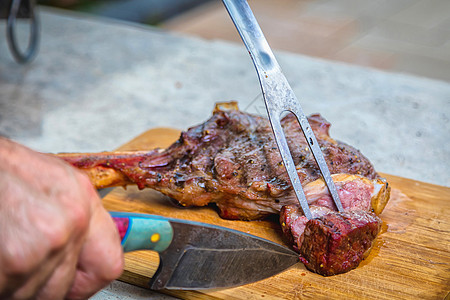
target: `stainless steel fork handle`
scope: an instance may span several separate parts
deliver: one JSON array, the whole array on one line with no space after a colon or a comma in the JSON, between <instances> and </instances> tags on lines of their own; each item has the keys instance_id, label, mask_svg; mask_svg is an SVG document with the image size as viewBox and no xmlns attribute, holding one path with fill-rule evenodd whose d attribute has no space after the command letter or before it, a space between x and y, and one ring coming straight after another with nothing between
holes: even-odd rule
<instances>
[{"instance_id":1,"label":"stainless steel fork handle","mask_svg":"<svg viewBox=\"0 0 450 300\"><path fill-rule=\"evenodd\" d=\"M311 213L298 176L281 124L281 117L284 112L291 112L296 116L310 148L322 174L324 180L336 206L339 211L344 211L337 192L337 191L319 145L308 121L297 99L281 69L246 0L222 0L225 6L251 56L257 71L270 121L278 147L296 195L304 214L308 219L312 218Z\"/></svg>"}]
</instances>

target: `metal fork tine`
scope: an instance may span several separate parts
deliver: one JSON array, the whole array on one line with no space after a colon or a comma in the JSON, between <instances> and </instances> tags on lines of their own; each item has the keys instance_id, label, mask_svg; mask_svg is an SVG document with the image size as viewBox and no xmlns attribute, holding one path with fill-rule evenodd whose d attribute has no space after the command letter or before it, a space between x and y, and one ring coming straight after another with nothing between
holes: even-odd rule
<instances>
[{"instance_id":1,"label":"metal fork tine","mask_svg":"<svg viewBox=\"0 0 450 300\"><path fill-rule=\"evenodd\" d=\"M308 219L312 218L311 213L298 176L281 124L280 118L282 113L287 112L293 113L297 119L313 155L318 165L330 193L339 211L343 210L338 194L322 152L316 139L309 123L298 101L282 71L251 10L246 0L222 0L225 6L251 56L258 74L266 107L278 147L296 195L304 214Z\"/></svg>"},{"instance_id":2,"label":"metal fork tine","mask_svg":"<svg viewBox=\"0 0 450 300\"><path fill-rule=\"evenodd\" d=\"M305 116L299 104L298 104L296 108L291 111L296 117L301 127L304 134L306 140L317 164L321 172L323 178L329 191L336 206L338 211L342 212L343 208L336 188L334 183L332 180L331 174L327 166L325 159L315 136L306 117Z\"/></svg>"},{"instance_id":3,"label":"metal fork tine","mask_svg":"<svg viewBox=\"0 0 450 300\"><path fill-rule=\"evenodd\" d=\"M307 219L311 219L312 217L307 200L301 185L300 180L297 173L295 164L291 155L286 138L284 132L282 128L280 119L282 112L272 110L269 117L271 124L280 153L283 160L284 165L288 173L290 180L299 203L302 209L303 213Z\"/></svg>"}]
</instances>

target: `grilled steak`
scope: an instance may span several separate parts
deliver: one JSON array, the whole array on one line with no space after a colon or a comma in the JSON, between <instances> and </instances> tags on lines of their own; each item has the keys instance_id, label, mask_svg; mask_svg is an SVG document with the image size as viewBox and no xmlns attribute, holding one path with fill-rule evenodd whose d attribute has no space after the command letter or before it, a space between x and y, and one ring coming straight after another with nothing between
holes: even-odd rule
<instances>
[{"instance_id":1,"label":"grilled steak","mask_svg":"<svg viewBox=\"0 0 450 300\"><path fill-rule=\"evenodd\" d=\"M307 268L317 273L327 276L346 272L357 267L362 260L368 255L381 228L381 221L376 215L382 211L389 197L389 189L382 179L371 180L358 176L341 174L332 176L345 211L341 213L334 211L331 197L326 188L324 182L320 180L307 184L304 188L310 207L313 219L307 221L298 204L288 205L283 207L280 214L280 221L284 235L293 246L296 251L300 253L300 258Z\"/></svg>"},{"instance_id":2,"label":"grilled steak","mask_svg":"<svg viewBox=\"0 0 450 300\"><path fill-rule=\"evenodd\" d=\"M381 221L375 214L360 210L339 213L334 211L315 219L309 220L306 225L303 235L303 240L299 249L300 255L300 259L308 269L322 275L327 276L334 275L347 272L357 267L362 260L368 255L379 232L381 227Z\"/></svg>"},{"instance_id":3,"label":"grilled steak","mask_svg":"<svg viewBox=\"0 0 450 300\"><path fill-rule=\"evenodd\" d=\"M236 103L218 104L212 117L204 123L194 127L182 133L178 141L165 150L145 152L87 154L71 155L59 155L64 159L77 167L91 172L92 181L99 187L115 185L137 184L139 188L151 188L170 196L184 206L202 206L212 203L216 204L222 218L251 220L260 219L272 214L278 214L284 205L295 203L296 199L276 145L270 125L266 118L248 114L237 109ZM378 177L371 163L357 150L350 146L332 139L328 132L330 124L319 115L312 115L308 119L322 149L331 173L340 173L357 174L373 179ZM281 121L303 186L320 177L320 172L296 119L290 114Z\"/></svg>"},{"instance_id":4,"label":"grilled steak","mask_svg":"<svg viewBox=\"0 0 450 300\"><path fill-rule=\"evenodd\" d=\"M383 210L389 197L389 186L378 175L369 161L357 150L350 146L332 139L329 135L330 124L319 115L311 115L308 120L321 148L339 193L345 212L341 213L335 212L335 207L326 186L320 177L320 172L297 121L293 115L287 115L281 122L306 196L313 216L313 220L307 220L298 205L267 119L239 111L235 102L217 105L212 117L204 123L183 132L178 140L167 149L146 151L73 154L59 154L58 156L75 166L86 171L97 188L135 184L141 189L151 188L170 196L183 206L204 206L215 202L222 218L230 219L256 220L278 213L284 234L299 253L307 268L323 275L334 275L355 268L368 253L379 231L381 222L377 215Z\"/></svg>"}]
</instances>

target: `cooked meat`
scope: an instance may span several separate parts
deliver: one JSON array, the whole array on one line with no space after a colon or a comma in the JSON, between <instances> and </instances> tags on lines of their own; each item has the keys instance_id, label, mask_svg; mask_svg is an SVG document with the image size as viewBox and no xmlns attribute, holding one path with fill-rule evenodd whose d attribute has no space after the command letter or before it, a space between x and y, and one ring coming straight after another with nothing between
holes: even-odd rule
<instances>
[{"instance_id":1,"label":"cooked meat","mask_svg":"<svg viewBox=\"0 0 450 300\"><path fill-rule=\"evenodd\" d=\"M178 141L165 150L154 150L147 152L138 152L86 154L60 154L59 156L79 168L86 170L97 187L137 184L139 188L151 188L170 196L184 206L203 206L214 202L219 209L221 217L229 219L242 219L247 220L260 219L272 214L278 214L283 206L297 202L276 145L270 125L266 118L249 114L238 110L236 103L217 104L212 117L204 123L194 127L182 133ZM330 124L319 115L312 115L308 119L320 145L331 173L358 174L370 179L379 178L371 163L357 150L350 146L332 139L328 133ZM321 177L320 172L297 122L293 115L288 115L281 121L303 186Z\"/></svg>"},{"instance_id":2,"label":"cooked meat","mask_svg":"<svg viewBox=\"0 0 450 300\"><path fill-rule=\"evenodd\" d=\"M308 119L321 148L339 193L345 212L341 213L335 212L335 207L296 119L293 115L288 115L281 121L306 196L313 216L313 220L307 220L298 205L267 119L239 111L236 102L217 104L212 117L204 123L189 129L181 134L180 139L166 149L157 149L149 151L61 154L57 155L75 166L86 171L97 188L134 184L141 188L151 188L170 196L184 206L202 206L212 203L216 204L222 218L251 220L260 219L272 214L279 214L283 232L300 255L307 268L323 275L331 275L345 272L356 267L369 252L380 228L381 221L375 214L381 213L389 198L389 188L386 182L378 176L370 162L357 150L350 146L332 139L329 135L330 124L319 115L312 115Z\"/></svg>"},{"instance_id":3,"label":"cooked meat","mask_svg":"<svg viewBox=\"0 0 450 300\"><path fill-rule=\"evenodd\" d=\"M381 228L381 220L373 213L359 210L340 213L333 211L325 215L308 221L303 234L303 241L299 250L300 254L300 259L308 269L322 275L327 276L334 275L347 272L357 267L362 260L368 255Z\"/></svg>"},{"instance_id":4,"label":"cooked meat","mask_svg":"<svg viewBox=\"0 0 450 300\"><path fill-rule=\"evenodd\" d=\"M310 183L304 186L305 194L308 200L313 218L309 220L304 216L298 204L288 205L283 207L280 214L280 221L284 235L287 239L300 254L300 258L307 268L313 271L326 276L342 273L357 267L370 251L381 227L381 220L375 215L382 212L389 198L390 189L382 179L369 180L360 176L340 174L332 176L345 211L340 213L333 210L333 202L324 182L320 179Z\"/></svg>"}]
</instances>

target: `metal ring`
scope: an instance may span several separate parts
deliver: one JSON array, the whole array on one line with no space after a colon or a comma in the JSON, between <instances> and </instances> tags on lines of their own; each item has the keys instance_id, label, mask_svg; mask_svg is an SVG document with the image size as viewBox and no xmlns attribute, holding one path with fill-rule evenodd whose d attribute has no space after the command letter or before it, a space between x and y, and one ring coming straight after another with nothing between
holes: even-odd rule
<instances>
[{"instance_id":1,"label":"metal ring","mask_svg":"<svg viewBox=\"0 0 450 300\"><path fill-rule=\"evenodd\" d=\"M7 39L10 50L14 57L17 62L23 64L28 62L33 59L37 52L38 45L39 39L39 23L35 11L35 0L30 0L30 35L28 45L26 50L22 53L19 48L18 45L15 32L15 24L21 0L13 0L10 11L8 16L7 25Z\"/></svg>"}]
</instances>

